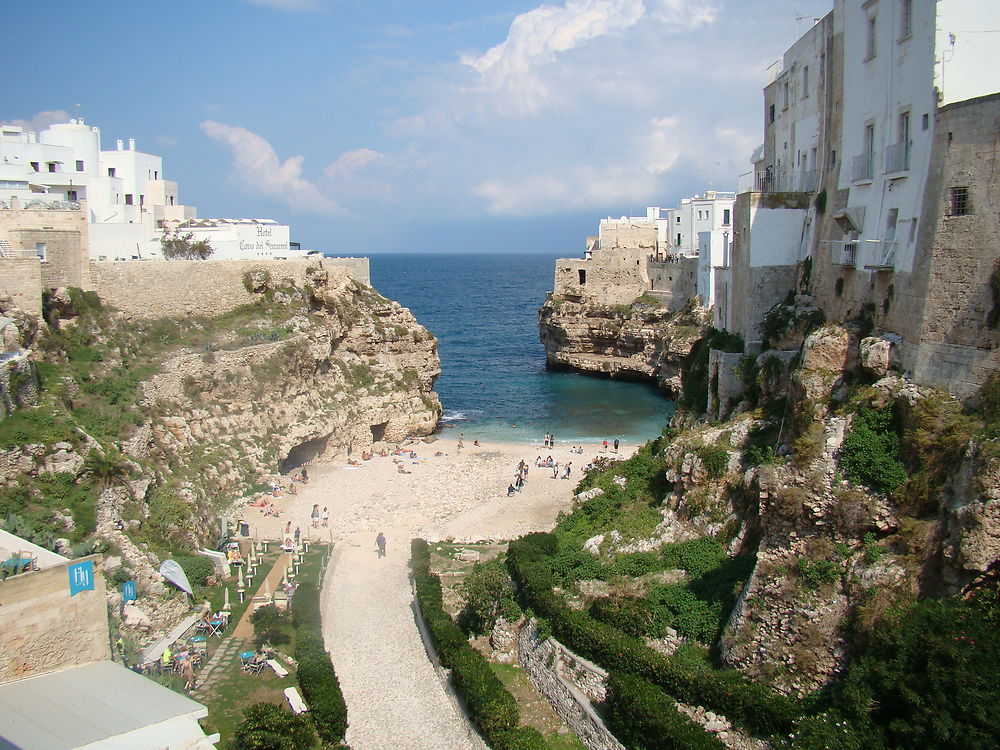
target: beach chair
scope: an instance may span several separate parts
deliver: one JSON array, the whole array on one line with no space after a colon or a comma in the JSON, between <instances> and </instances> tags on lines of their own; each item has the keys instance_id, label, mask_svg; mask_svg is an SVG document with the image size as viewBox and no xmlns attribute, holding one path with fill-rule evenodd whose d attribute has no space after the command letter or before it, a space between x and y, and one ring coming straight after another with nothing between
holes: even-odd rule
<instances>
[{"instance_id":1,"label":"beach chair","mask_svg":"<svg viewBox=\"0 0 1000 750\"><path fill-rule=\"evenodd\" d=\"M253 675L259 674L266 665L266 660L259 659L256 652L252 651L240 652L240 657L242 664L241 668L243 672Z\"/></svg>"},{"instance_id":2,"label":"beach chair","mask_svg":"<svg viewBox=\"0 0 1000 750\"><path fill-rule=\"evenodd\" d=\"M289 672L275 659L269 659L266 663L270 666L276 675L280 678L288 676Z\"/></svg>"},{"instance_id":3,"label":"beach chair","mask_svg":"<svg viewBox=\"0 0 1000 750\"><path fill-rule=\"evenodd\" d=\"M308 711L308 707L300 695L295 687L288 687L283 692L287 700L292 711L296 714L300 714Z\"/></svg>"}]
</instances>

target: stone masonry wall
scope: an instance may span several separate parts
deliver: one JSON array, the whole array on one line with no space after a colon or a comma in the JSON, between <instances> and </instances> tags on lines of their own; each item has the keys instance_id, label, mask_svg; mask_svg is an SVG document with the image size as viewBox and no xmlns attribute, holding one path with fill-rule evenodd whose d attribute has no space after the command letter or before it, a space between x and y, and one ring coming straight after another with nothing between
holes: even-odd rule
<instances>
[{"instance_id":1,"label":"stone masonry wall","mask_svg":"<svg viewBox=\"0 0 1000 750\"><path fill-rule=\"evenodd\" d=\"M36 258L0 258L0 294L9 294L17 306L26 313L34 315L41 315L42 307L41 262Z\"/></svg>"},{"instance_id":2,"label":"stone masonry wall","mask_svg":"<svg viewBox=\"0 0 1000 750\"><path fill-rule=\"evenodd\" d=\"M81 202L79 209L68 210L32 209L21 209L19 201L12 201L12 208L0 210L0 238L5 239L16 249L27 249L33 251L38 242L46 244L46 261L42 263L42 284L46 287L73 285L86 289L89 285L87 210L85 202Z\"/></svg>"},{"instance_id":3,"label":"stone masonry wall","mask_svg":"<svg viewBox=\"0 0 1000 750\"><path fill-rule=\"evenodd\" d=\"M552 638L539 639L535 622L531 621L522 628L518 636L518 656L520 664L535 687L545 696L556 712L579 737L588 750L625 750L624 746L612 735L591 705L592 700L600 701L604 699L607 674L603 669L572 653Z\"/></svg>"},{"instance_id":4,"label":"stone masonry wall","mask_svg":"<svg viewBox=\"0 0 1000 750\"><path fill-rule=\"evenodd\" d=\"M367 258L324 259L257 260L155 261L95 262L90 263L93 287L104 303L114 306L133 319L150 319L168 316L193 315L215 316L254 301L257 297L243 286L243 274L252 269L267 269L275 283L287 278L299 286L307 283L306 270L309 266L342 267L365 284L369 283Z\"/></svg>"},{"instance_id":5,"label":"stone masonry wall","mask_svg":"<svg viewBox=\"0 0 1000 750\"><path fill-rule=\"evenodd\" d=\"M656 261L648 261L648 271L650 282L650 296L655 297L672 312L681 309L697 292L697 282L698 258L679 258L676 262Z\"/></svg>"},{"instance_id":6,"label":"stone masonry wall","mask_svg":"<svg viewBox=\"0 0 1000 750\"><path fill-rule=\"evenodd\" d=\"M569 297L577 301L601 304L630 304L650 288L646 267L648 251L635 249L597 250L591 259L557 259L556 264L553 293L557 297ZM579 273L582 269L585 273L585 281L581 285Z\"/></svg>"},{"instance_id":7,"label":"stone masonry wall","mask_svg":"<svg viewBox=\"0 0 1000 750\"><path fill-rule=\"evenodd\" d=\"M94 561L94 590L80 592L71 597L69 591L68 563L44 570L19 574L0 582L0 684L27 677L110 658L105 585L102 573L103 557L97 555L81 559Z\"/></svg>"}]
</instances>

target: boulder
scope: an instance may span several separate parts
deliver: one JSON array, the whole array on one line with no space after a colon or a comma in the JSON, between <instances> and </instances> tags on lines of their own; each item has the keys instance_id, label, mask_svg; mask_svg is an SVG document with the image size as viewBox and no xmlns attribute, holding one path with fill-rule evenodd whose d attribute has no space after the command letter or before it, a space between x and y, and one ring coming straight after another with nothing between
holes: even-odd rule
<instances>
[{"instance_id":1,"label":"boulder","mask_svg":"<svg viewBox=\"0 0 1000 750\"><path fill-rule=\"evenodd\" d=\"M809 335L803 344L801 358L800 372L842 372L851 368L853 356L851 345L851 337L849 332L841 326L824 326Z\"/></svg>"},{"instance_id":2,"label":"boulder","mask_svg":"<svg viewBox=\"0 0 1000 750\"><path fill-rule=\"evenodd\" d=\"M141 609L130 601L129 603L125 604L122 611L124 624L127 626L143 628L148 628L152 626L152 622L149 616Z\"/></svg>"}]
</instances>

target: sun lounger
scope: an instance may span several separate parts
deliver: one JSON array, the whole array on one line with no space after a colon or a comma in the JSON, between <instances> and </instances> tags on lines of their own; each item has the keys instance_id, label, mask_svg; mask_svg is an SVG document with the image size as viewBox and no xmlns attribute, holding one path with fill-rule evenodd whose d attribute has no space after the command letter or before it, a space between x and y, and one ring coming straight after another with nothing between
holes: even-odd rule
<instances>
[{"instance_id":1,"label":"sun lounger","mask_svg":"<svg viewBox=\"0 0 1000 750\"><path fill-rule=\"evenodd\" d=\"M287 700L292 711L296 714L300 714L308 711L308 708L295 687L288 687L283 692Z\"/></svg>"},{"instance_id":2,"label":"sun lounger","mask_svg":"<svg viewBox=\"0 0 1000 750\"><path fill-rule=\"evenodd\" d=\"M266 662L272 669L278 677L284 677L288 676L289 672L275 659L270 659Z\"/></svg>"}]
</instances>

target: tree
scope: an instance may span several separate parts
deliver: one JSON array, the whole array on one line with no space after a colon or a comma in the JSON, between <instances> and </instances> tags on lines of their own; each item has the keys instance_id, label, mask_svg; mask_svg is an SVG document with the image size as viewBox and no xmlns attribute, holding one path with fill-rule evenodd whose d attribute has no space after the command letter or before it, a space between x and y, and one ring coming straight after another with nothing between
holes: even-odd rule
<instances>
[{"instance_id":1,"label":"tree","mask_svg":"<svg viewBox=\"0 0 1000 750\"><path fill-rule=\"evenodd\" d=\"M97 482L99 490L103 492L116 484L125 489L131 499L133 496L132 488L128 481L133 476L133 468L128 460L116 446L110 446L103 454L92 448L86 457L83 465L84 469L92 475Z\"/></svg>"},{"instance_id":2,"label":"tree","mask_svg":"<svg viewBox=\"0 0 1000 750\"><path fill-rule=\"evenodd\" d=\"M192 233L181 234L176 231L165 231L161 239L161 251L164 258L169 260L174 259L205 260L213 254L214 250L207 240L195 240Z\"/></svg>"},{"instance_id":3,"label":"tree","mask_svg":"<svg viewBox=\"0 0 1000 750\"><path fill-rule=\"evenodd\" d=\"M267 703L256 703L247 708L244 713L245 719L234 731L232 746L233 750L295 750L314 746L316 739L313 730L307 719L293 714L278 705Z\"/></svg>"}]
</instances>

